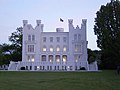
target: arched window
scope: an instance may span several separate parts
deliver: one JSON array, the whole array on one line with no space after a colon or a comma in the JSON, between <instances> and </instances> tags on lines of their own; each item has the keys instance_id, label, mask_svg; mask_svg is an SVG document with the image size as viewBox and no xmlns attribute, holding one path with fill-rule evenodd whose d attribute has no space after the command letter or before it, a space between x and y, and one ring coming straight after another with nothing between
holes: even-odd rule
<instances>
[{"instance_id":1,"label":"arched window","mask_svg":"<svg viewBox=\"0 0 120 90\"><path fill-rule=\"evenodd\" d=\"M34 62L34 57L33 55L31 61Z\"/></svg>"},{"instance_id":2,"label":"arched window","mask_svg":"<svg viewBox=\"0 0 120 90\"><path fill-rule=\"evenodd\" d=\"M74 39L76 42L77 38L77 34L74 34Z\"/></svg>"},{"instance_id":3,"label":"arched window","mask_svg":"<svg viewBox=\"0 0 120 90\"><path fill-rule=\"evenodd\" d=\"M46 61L46 55L42 55L42 61Z\"/></svg>"},{"instance_id":4,"label":"arched window","mask_svg":"<svg viewBox=\"0 0 120 90\"><path fill-rule=\"evenodd\" d=\"M31 35L28 35L28 41L31 41Z\"/></svg>"},{"instance_id":5,"label":"arched window","mask_svg":"<svg viewBox=\"0 0 120 90\"><path fill-rule=\"evenodd\" d=\"M60 55L56 55L56 62L60 62Z\"/></svg>"},{"instance_id":6,"label":"arched window","mask_svg":"<svg viewBox=\"0 0 120 90\"><path fill-rule=\"evenodd\" d=\"M46 50L47 52L46 46L44 45L42 50L45 52Z\"/></svg>"},{"instance_id":7,"label":"arched window","mask_svg":"<svg viewBox=\"0 0 120 90\"><path fill-rule=\"evenodd\" d=\"M53 55L49 55L49 62L53 62Z\"/></svg>"},{"instance_id":8,"label":"arched window","mask_svg":"<svg viewBox=\"0 0 120 90\"><path fill-rule=\"evenodd\" d=\"M53 52L53 46L50 46L50 52Z\"/></svg>"},{"instance_id":9,"label":"arched window","mask_svg":"<svg viewBox=\"0 0 120 90\"><path fill-rule=\"evenodd\" d=\"M62 60L64 63L67 62L67 55L63 55L62 58Z\"/></svg>"},{"instance_id":10,"label":"arched window","mask_svg":"<svg viewBox=\"0 0 120 90\"><path fill-rule=\"evenodd\" d=\"M66 52L67 50L67 46L63 46L63 52Z\"/></svg>"},{"instance_id":11,"label":"arched window","mask_svg":"<svg viewBox=\"0 0 120 90\"><path fill-rule=\"evenodd\" d=\"M80 42L81 38L81 35L79 33L78 35L78 39Z\"/></svg>"},{"instance_id":12,"label":"arched window","mask_svg":"<svg viewBox=\"0 0 120 90\"><path fill-rule=\"evenodd\" d=\"M58 53L60 51L60 47L61 46L57 45L56 50Z\"/></svg>"}]
</instances>

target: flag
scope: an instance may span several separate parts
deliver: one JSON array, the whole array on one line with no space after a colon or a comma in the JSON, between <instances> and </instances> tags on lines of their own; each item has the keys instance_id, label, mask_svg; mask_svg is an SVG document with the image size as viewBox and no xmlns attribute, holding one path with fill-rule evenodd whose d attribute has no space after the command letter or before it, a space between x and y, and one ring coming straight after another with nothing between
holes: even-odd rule
<instances>
[{"instance_id":1,"label":"flag","mask_svg":"<svg viewBox=\"0 0 120 90\"><path fill-rule=\"evenodd\" d=\"M63 22L64 22L64 20L60 18L60 21Z\"/></svg>"}]
</instances>

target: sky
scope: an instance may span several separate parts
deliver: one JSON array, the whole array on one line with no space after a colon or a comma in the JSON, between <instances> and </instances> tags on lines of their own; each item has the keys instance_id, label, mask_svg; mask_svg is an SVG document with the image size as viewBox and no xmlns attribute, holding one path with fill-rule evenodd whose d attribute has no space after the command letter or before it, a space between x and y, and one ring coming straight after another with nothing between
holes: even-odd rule
<instances>
[{"instance_id":1,"label":"sky","mask_svg":"<svg viewBox=\"0 0 120 90\"><path fill-rule=\"evenodd\" d=\"M8 39L12 32L15 32L17 27L19 27L23 26L22 20L28 20L28 23L32 25L34 28L36 25L36 20L41 20L41 21L44 25L44 31L49 32L53 32L55 31L57 27L63 27L65 32L68 32L68 19L73 19L73 23L75 27L78 25L80 26L81 24L82 19L87 19L87 34L88 48L92 49L93 50L99 50L99 49L96 42L97 38L94 34L94 23L96 16L96 12L100 10L101 5L106 5L111 0L0 0L0 44L6 43L10 43ZM61 18L65 21L61 24L61 23L59 19Z\"/></svg>"}]
</instances>

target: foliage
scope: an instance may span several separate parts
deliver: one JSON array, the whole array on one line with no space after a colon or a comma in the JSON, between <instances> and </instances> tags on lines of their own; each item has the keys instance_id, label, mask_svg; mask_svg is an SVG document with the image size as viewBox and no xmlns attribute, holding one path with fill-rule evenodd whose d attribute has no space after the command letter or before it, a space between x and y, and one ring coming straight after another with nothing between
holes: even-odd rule
<instances>
[{"instance_id":1,"label":"foliage","mask_svg":"<svg viewBox=\"0 0 120 90\"><path fill-rule=\"evenodd\" d=\"M5 44L0 45L0 65L7 64L9 64L10 61L21 61L22 59L22 27L20 27L16 29L16 32L13 32L9 38L9 41L13 44L9 44L3 43Z\"/></svg>"},{"instance_id":2,"label":"foliage","mask_svg":"<svg viewBox=\"0 0 120 90\"><path fill-rule=\"evenodd\" d=\"M11 45L13 48L13 53L11 54L12 60L13 61L21 61L22 59L22 32L23 28L21 27L20 27L16 29L17 31L12 33L10 37L9 36L9 41L13 42L12 43Z\"/></svg>"},{"instance_id":3,"label":"foliage","mask_svg":"<svg viewBox=\"0 0 120 90\"><path fill-rule=\"evenodd\" d=\"M87 49L88 53L88 62L89 64L95 61L96 57L94 52L90 49Z\"/></svg>"},{"instance_id":4,"label":"foliage","mask_svg":"<svg viewBox=\"0 0 120 90\"><path fill-rule=\"evenodd\" d=\"M103 4L101 7L99 11L97 11L97 18L96 16L95 20L94 31L96 36L97 34L97 45L102 51L102 56L101 58L103 67L105 68L109 68L114 69L119 65L120 65L120 58L119 60L120 52L120 1L118 0L111 0L111 2L106 4L105 7Z\"/></svg>"}]
</instances>

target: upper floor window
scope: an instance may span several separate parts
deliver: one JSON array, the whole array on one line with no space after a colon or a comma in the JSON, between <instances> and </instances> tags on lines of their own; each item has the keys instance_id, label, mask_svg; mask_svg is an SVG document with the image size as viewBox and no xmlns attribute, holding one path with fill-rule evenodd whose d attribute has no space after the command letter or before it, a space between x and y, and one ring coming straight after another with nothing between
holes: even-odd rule
<instances>
[{"instance_id":1,"label":"upper floor window","mask_svg":"<svg viewBox=\"0 0 120 90\"><path fill-rule=\"evenodd\" d=\"M74 40L77 40L77 34L74 35Z\"/></svg>"},{"instance_id":2,"label":"upper floor window","mask_svg":"<svg viewBox=\"0 0 120 90\"><path fill-rule=\"evenodd\" d=\"M81 35L79 33L78 35L78 39L80 42L81 38Z\"/></svg>"},{"instance_id":3,"label":"upper floor window","mask_svg":"<svg viewBox=\"0 0 120 90\"><path fill-rule=\"evenodd\" d=\"M67 47L65 45L63 48L64 53L65 52L67 51Z\"/></svg>"},{"instance_id":4,"label":"upper floor window","mask_svg":"<svg viewBox=\"0 0 120 90\"><path fill-rule=\"evenodd\" d=\"M81 50L81 45L75 45L75 51L77 52Z\"/></svg>"},{"instance_id":5,"label":"upper floor window","mask_svg":"<svg viewBox=\"0 0 120 90\"><path fill-rule=\"evenodd\" d=\"M46 37L43 37L43 42L46 42Z\"/></svg>"},{"instance_id":6,"label":"upper floor window","mask_svg":"<svg viewBox=\"0 0 120 90\"><path fill-rule=\"evenodd\" d=\"M45 45L44 47L43 45L43 49L41 49L45 52L47 50Z\"/></svg>"},{"instance_id":7,"label":"upper floor window","mask_svg":"<svg viewBox=\"0 0 120 90\"><path fill-rule=\"evenodd\" d=\"M54 47L50 46L50 52L53 52L53 48Z\"/></svg>"},{"instance_id":8,"label":"upper floor window","mask_svg":"<svg viewBox=\"0 0 120 90\"><path fill-rule=\"evenodd\" d=\"M28 45L28 52L34 52L34 45Z\"/></svg>"},{"instance_id":9,"label":"upper floor window","mask_svg":"<svg viewBox=\"0 0 120 90\"><path fill-rule=\"evenodd\" d=\"M50 42L53 42L53 37L50 37Z\"/></svg>"},{"instance_id":10,"label":"upper floor window","mask_svg":"<svg viewBox=\"0 0 120 90\"><path fill-rule=\"evenodd\" d=\"M35 35L32 35L32 41L35 41Z\"/></svg>"},{"instance_id":11,"label":"upper floor window","mask_svg":"<svg viewBox=\"0 0 120 90\"><path fill-rule=\"evenodd\" d=\"M60 47L58 45L56 48L57 53L58 52L60 51Z\"/></svg>"},{"instance_id":12,"label":"upper floor window","mask_svg":"<svg viewBox=\"0 0 120 90\"><path fill-rule=\"evenodd\" d=\"M28 41L31 41L31 35L28 35Z\"/></svg>"},{"instance_id":13,"label":"upper floor window","mask_svg":"<svg viewBox=\"0 0 120 90\"><path fill-rule=\"evenodd\" d=\"M59 41L60 43L60 37L56 37L58 43Z\"/></svg>"},{"instance_id":14,"label":"upper floor window","mask_svg":"<svg viewBox=\"0 0 120 90\"><path fill-rule=\"evenodd\" d=\"M67 38L65 37L63 37L63 42L66 42L67 40Z\"/></svg>"}]
</instances>

